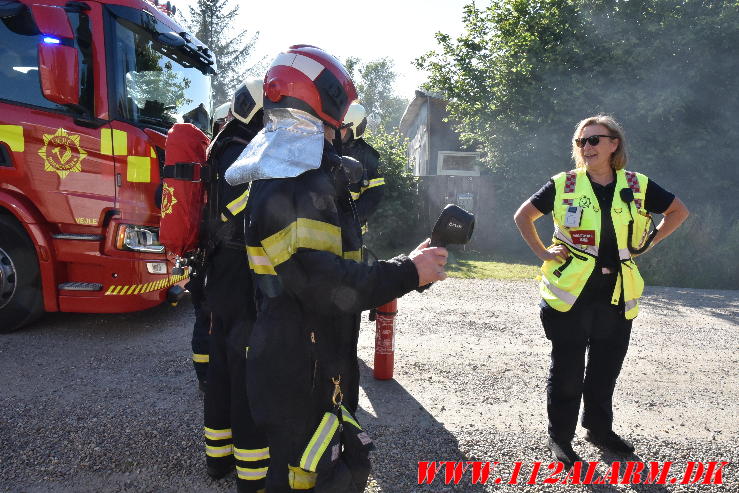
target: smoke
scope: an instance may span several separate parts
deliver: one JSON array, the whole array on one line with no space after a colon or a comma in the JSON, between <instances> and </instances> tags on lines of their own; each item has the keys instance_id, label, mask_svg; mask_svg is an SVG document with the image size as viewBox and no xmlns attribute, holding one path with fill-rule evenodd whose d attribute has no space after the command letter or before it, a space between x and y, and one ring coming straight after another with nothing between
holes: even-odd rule
<instances>
[{"instance_id":1,"label":"smoke","mask_svg":"<svg viewBox=\"0 0 739 493\"><path fill-rule=\"evenodd\" d=\"M460 129L464 142L481 150L495 178L496 216L505 218L554 174L574 166L570 158L571 140L575 125L584 118L603 112L613 116L624 126L629 157L627 168L647 174L650 179L680 197L692 209L711 213L715 243L726 241L737 228L739 169L739 98L735 98L739 60L733 53L739 42L739 6L728 1L686 0L651 0L567 2L549 1L525 3L499 0L469 16L467 37L442 44L442 53L422 62L438 67L429 87L447 92L452 115L461 121ZM512 250L523 246L515 228L499 220L500 236Z\"/></svg>"}]
</instances>

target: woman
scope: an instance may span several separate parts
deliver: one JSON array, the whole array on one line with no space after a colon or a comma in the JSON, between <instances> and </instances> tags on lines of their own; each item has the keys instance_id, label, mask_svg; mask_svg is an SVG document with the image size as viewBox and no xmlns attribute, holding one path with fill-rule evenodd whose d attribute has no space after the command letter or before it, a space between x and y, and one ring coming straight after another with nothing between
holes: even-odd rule
<instances>
[{"instance_id":1,"label":"woman","mask_svg":"<svg viewBox=\"0 0 739 493\"><path fill-rule=\"evenodd\" d=\"M540 315L546 336L552 342L551 363L547 384L548 445L556 460L563 462L567 468L580 459L570 445L575 433L581 397L583 401L582 426L587 429L586 440L620 455L633 453L633 446L613 431L612 395L628 347L632 322L638 311L638 301L644 284L633 258L640 248L651 217L645 212L665 214L651 243L652 248L676 230L688 215L688 210L678 198L641 174L624 170L627 161L626 144L621 126L611 116L599 115L583 120L577 125L572 142L572 156L576 164L575 170L557 174L517 210L514 219L524 239L535 254L543 261L540 291L542 298ZM553 245L545 248L533 224L536 220L551 211L555 227Z\"/></svg>"}]
</instances>

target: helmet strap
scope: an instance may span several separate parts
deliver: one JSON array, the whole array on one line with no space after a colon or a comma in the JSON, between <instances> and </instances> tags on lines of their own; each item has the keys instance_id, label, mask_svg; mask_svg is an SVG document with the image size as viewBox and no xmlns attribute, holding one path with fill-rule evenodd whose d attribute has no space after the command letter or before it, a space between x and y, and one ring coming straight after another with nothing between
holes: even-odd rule
<instances>
[{"instance_id":1,"label":"helmet strap","mask_svg":"<svg viewBox=\"0 0 739 493\"><path fill-rule=\"evenodd\" d=\"M332 142L332 143L337 154L340 156L342 155L342 143L341 132L338 128L334 128L334 138Z\"/></svg>"}]
</instances>

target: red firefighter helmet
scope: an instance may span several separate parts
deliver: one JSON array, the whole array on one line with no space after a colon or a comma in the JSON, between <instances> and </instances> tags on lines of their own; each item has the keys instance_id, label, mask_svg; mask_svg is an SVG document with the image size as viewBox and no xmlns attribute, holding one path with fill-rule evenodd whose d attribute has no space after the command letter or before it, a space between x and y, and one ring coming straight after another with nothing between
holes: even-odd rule
<instances>
[{"instance_id":1,"label":"red firefighter helmet","mask_svg":"<svg viewBox=\"0 0 739 493\"><path fill-rule=\"evenodd\" d=\"M340 127L351 102L357 99L357 93L350 76L341 63L334 57L319 48L309 45L293 45L285 52L278 55L267 72L264 81L264 108L295 108L312 114L336 129Z\"/></svg>"}]
</instances>

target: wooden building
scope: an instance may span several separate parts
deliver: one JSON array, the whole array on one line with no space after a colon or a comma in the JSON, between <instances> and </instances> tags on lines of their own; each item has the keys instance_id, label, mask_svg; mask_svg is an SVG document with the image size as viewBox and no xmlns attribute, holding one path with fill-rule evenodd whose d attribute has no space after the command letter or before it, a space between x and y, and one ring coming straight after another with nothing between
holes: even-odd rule
<instances>
[{"instance_id":1,"label":"wooden building","mask_svg":"<svg viewBox=\"0 0 739 493\"><path fill-rule=\"evenodd\" d=\"M458 136L448 119L445 101L432 93L416 91L415 96L406 109L400 123L400 131L409 141L407 152L409 163L419 180L419 194L422 202L420 222L423 229L430 230L444 205L454 203L476 215L476 226L470 248L477 250L488 250L494 246L492 215L494 200L492 179L479 164L479 153L464 151Z\"/></svg>"}]
</instances>

